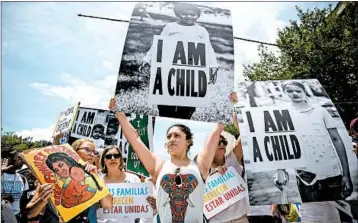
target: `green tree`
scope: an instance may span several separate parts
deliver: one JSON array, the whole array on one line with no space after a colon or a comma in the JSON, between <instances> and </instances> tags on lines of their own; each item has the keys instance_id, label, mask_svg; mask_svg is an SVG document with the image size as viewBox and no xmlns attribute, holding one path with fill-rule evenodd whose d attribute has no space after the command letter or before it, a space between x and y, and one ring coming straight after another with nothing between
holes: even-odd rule
<instances>
[{"instance_id":1,"label":"green tree","mask_svg":"<svg viewBox=\"0 0 358 223\"><path fill-rule=\"evenodd\" d=\"M13 150L18 150L16 151L22 152L29 149L42 147L47 146L52 144L51 142L44 140L37 141L33 141L33 137L26 137L18 136L16 133L12 132L2 132L1 139L1 147L2 157L7 157L9 152Z\"/></svg>"},{"instance_id":2,"label":"green tree","mask_svg":"<svg viewBox=\"0 0 358 223\"><path fill-rule=\"evenodd\" d=\"M233 135L234 136L236 137L234 138L238 138L239 134L238 130L237 129L234 125L235 124L227 124L229 125L225 125L224 130L225 131Z\"/></svg>"},{"instance_id":3,"label":"green tree","mask_svg":"<svg viewBox=\"0 0 358 223\"><path fill-rule=\"evenodd\" d=\"M251 80L293 79L302 79L313 78L318 79L327 92L338 109L342 117L346 124L353 118L357 116L358 108L358 91L357 91L358 79L358 4L352 2L346 8L343 14L338 15L336 10L331 5L327 8L310 10L304 11L296 7L298 13L299 21L292 20L288 26L278 32L278 38L276 42L280 47L280 53L276 55L265 47L259 46L260 61L248 66L244 66L244 75Z\"/></svg>"}]
</instances>

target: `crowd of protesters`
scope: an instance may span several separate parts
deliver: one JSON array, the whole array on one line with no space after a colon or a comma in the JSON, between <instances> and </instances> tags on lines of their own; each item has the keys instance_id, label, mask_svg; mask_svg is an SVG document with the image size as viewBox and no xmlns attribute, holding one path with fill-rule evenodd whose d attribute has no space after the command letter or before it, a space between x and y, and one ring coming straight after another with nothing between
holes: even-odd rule
<instances>
[{"instance_id":1,"label":"crowd of protesters","mask_svg":"<svg viewBox=\"0 0 358 223\"><path fill-rule=\"evenodd\" d=\"M109 146L103 150L98 150L91 139L79 139L72 143L72 147L86 164L82 167L86 172L96 174L105 184L112 183L129 183L152 182L154 191L153 196L148 196L147 201L154 211L153 218L123 218L119 216L115 219L105 219L102 209L111 209L113 204L113 195L108 195L100 200L97 204L90 207L69 221L70 223L125 222L137 223L142 222L184 222L195 223L208 222L212 223L221 222L245 223L252 222L293 222L300 218L302 222L317 222L326 223L343 222L339 212L331 202L323 202L296 204L270 205L253 207L249 205L248 199L244 198L209 220L206 219L203 213L205 182L209 181L212 173L218 172L224 174L228 167L232 167L246 180L243 162L243 155L240 136L234 148L228 148L228 141L222 134L225 125L217 124L207 138L202 150L193 160L189 160L188 153L193 143L193 134L187 126L179 124L171 126L166 133L167 139L165 143L170 159L166 161L162 160L142 143L135 129L131 124L124 113L117 111L116 116L121 126L122 131L151 177L146 179L133 173L126 171L125 164L121 150L118 146ZM41 184L36 180L29 167L25 164L23 156L15 150L2 153L1 181L2 197L1 214L2 222L41 223L47 223L64 222L49 201L53 193L52 184ZM180 206L180 197L172 188L182 184L183 180L187 182L186 189L190 195L190 200L184 206ZM357 147L358 137L358 119L354 119L351 123L349 130L353 145L353 151L358 155ZM356 202L351 202L353 218L350 222L357 222L357 206ZM173 205L177 208L186 208L186 215L179 215L173 211ZM166 176L174 172L179 177L172 181L165 182ZM59 145L62 135L61 133L54 137L53 145ZM51 168L55 168L56 157L52 157L47 165ZM109 109L114 110L116 103L115 99L111 99ZM64 176L69 171L57 171L60 178ZM57 164L56 168L64 169L68 167L65 163L61 165ZM184 180L178 173L192 176ZM234 124L238 128L237 121L234 114ZM168 199L174 202L168 203ZM232 100L236 100L235 96Z\"/></svg>"}]
</instances>

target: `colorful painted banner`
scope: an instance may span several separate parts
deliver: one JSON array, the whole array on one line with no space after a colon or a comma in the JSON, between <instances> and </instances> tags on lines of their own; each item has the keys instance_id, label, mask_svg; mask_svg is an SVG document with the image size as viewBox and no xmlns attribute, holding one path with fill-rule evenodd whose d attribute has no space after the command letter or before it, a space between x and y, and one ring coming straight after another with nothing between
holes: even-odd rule
<instances>
[{"instance_id":1,"label":"colorful painted banner","mask_svg":"<svg viewBox=\"0 0 358 223\"><path fill-rule=\"evenodd\" d=\"M97 212L100 219L121 219L125 217L132 218L153 218L153 210L146 199L149 196L153 195L153 183L110 183L106 185L113 197L113 206L111 210L107 209L102 209Z\"/></svg>"},{"instance_id":2,"label":"colorful painted banner","mask_svg":"<svg viewBox=\"0 0 358 223\"><path fill-rule=\"evenodd\" d=\"M238 201L246 197L248 194L246 183L241 176L237 173L233 167L229 167L223 176L219 173L216 173L210 176L205 186L204 205L204 214L207 219L210 219L216 215L232 205Z\"/></svg>"},{"instance_id":3,"label":"colorful painted banner","mask_svg":"<svg viewBox=\"0 0 358 223\"><path fill-rule=\"evenodd\" d=\"M23 153L25 159L28 165L32 170L34 174L41 184L48 183L52 184L54 192L50 199L52 203L59 213L65 222L70 220L109 194L109 192L103 181L96 175L85 170L84 162L68 144L64 144L64 145L52 146L30 150Z\"/></svg>"},{"instance_id":4,"label":"colorful painted banner","mask_svg":"<svg viewBox=\"0 0 358 223\"><path fill-rule=\"evenodd\" d=\"M70 132L76 118L80 103L79 101L77 104L61 112L56 123L55 128L53 134L53 136L61 132Z\"/></svg>"}]
</instances>

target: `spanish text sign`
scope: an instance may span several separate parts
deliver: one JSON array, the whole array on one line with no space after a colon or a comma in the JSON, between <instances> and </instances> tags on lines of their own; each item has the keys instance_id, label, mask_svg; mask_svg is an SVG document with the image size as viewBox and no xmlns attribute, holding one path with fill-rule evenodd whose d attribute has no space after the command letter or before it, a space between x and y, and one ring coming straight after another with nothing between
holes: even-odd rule
<instances>
[{"instance_id":1,"label":"spanish text sign","mask_svg":"<svg viewBox=\"0 0 358 223\"><path fill-rule=\"evenodd\" d=\"M159 105L185 106L202 107L206 107L210 106L208 86L209 80L209 68L207 43L193 40L189 40L177 37L165 36L154 36L153 45L153 50L151 64L151 71L149 91L149 103Z\"/></svg>"},{"instance_id":2,"label":"spanish text sign","mask_svg":"<svg viewBox=\"0 0 358 223\"><path fill-rule=\"evenodd\" d=\"M149 196L153 196L153 185L150 183L110 183L106 185L113 197L113 206L111 210L107 209L102 209L98 215L103 215L104 219L114 219L126 217L131 218L153 218L153 210L146 199Z\"/></svg>"},{"instance_id":3,"label":"spanish text sign","mask_svg":"<svg viewBox=\"0 0 358 223\"><path fill-rule=\"evenodd\" d=\"M250 155L250 163L254 172L259 172L263 170L271 170L280 169L305 167L305 158L304 149L300 146L304 144L300 138L300 132L297 128L305 124L304 120L295 120L295 114L289 109L273 107L267 107L263 108L259 107L243 109L243 113L246 128L242 128L242 136L246 138L248 151Z\"/></svg>"},{"instance_id":4,"label":"spanish text sign","mask_svg":"<svg viewBox=\"0 0 358 223\"><path fill-rule=\"evenodd\" d=\"M246 184L242 177L237 172L233 167L229 167L223 176L219 173L216 173L210 176L205 186L204 205L204 214L207 219L209 219L213 217L238 201L244 198L248 195Z\"/></svg>"}]
</instances>

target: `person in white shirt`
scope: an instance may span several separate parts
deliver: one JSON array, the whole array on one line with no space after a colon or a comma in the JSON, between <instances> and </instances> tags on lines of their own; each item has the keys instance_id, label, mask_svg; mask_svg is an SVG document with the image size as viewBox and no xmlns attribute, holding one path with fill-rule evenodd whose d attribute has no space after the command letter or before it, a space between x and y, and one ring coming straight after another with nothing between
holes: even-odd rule
<instances>
[{"instance_id":1,"label":"person in white shirt","mask_svg":"<svg viewBox=\"0 0 358 223\"><path fill-rule=\"evenodd\" d=\"M209 135L203 148L199 154L196 163L189 159L188 152L193 144L193 135L191 131L187 126L178 124L170 127L166 132L167 139L165 144L167 151L170 155L170 160L166 161L161 160L158 156L149 150L141 140L136 130L131 124L126 116L123 112L116 112L116 116L121 126L125 136L145 168L156 183L157 197L156 204L161 222L167 222L178 223L182 222L195 223L203 223L203 212L205 181L209 174L209 172L224 125L222 124L217 124ZM112 97L109 107L110 111L115 111L116 105L116 100Z\"/></svg>"},{"instance_id":2,"label":"person in white shirt","mask_svg":"<svg viewBox=\"0 0 358 223\"><path fill-rule=\"evenodd\" d=\"M106 184L111 183L141 183L140 178L136 175L131 173L125 172L124 167L124 162L123 157L120 150L117 146L107 146L104 150L100 158L100 170L101 172L100 176ZM101 208L97 210L98 222L101 223L111 223L118 222L135 223L137 218L124 217L119 215L114 219L108 219L105 214L106 209Z\"/></svg>"},{"instance_id":3,"label":"person in white shirt","mask_svg":"<svg viewBox=\"0 0 358 223\"><path fill-rule=\"evenodd\" d=\"M23 166L23 159L17 151L13 151L9 154L12 155L7 159L7 163L2 164L1 177L1 190L2 202L6 203L12 210L18 222L20 222L21 218L20 209L20 200L23 192L29 189L28 183L25 177L16 172Z\"/></svg>"},{"instance_id":4,"label":"person in white shirt","mask_svg":"<svg viewBox=\"0 0 358 223\"><path fill-rule=\"evenodd\" d=\"M301 120L310 119L313 125L308 128L296 125L296 128L305 128L295 130L307 133L303 137L301 148L305 149L306 157L308 157L305 168L296 168L298 186L302 201L303 202L328 201L331 200L343 200L351 194L353 190L353 186L351 181L347 156L345 146L336 127L336 123L329 113L325 109L318 105L312 105L307 97L304 85L296 81L290 81L282 85L283 90L291 100L292 111L291 115L293 120Z\"/></svg>"},{"instance_id":5,"label":"person in white shirt","mask_svg":"<svg viewBox=\"0 0 358 223\"><path fill-rule=\"evenodd\" d=\"M243 169L239 162L242 158L243 154L242 150L241 139L239 138L236 144L234 149L229 154L225 156L226 149L228 143L225 137L221 135L220 139L214 159L211 168L213 173L216 170L221 173L225 173L226 169L231 166L242 176ZM247 198L243 198L215 216L209 220L209 223L248 223L248 220L246 216L249 212L249 206ZM210 179L210 175L208 179Z\"/></svg>"},{"instance_id":6,"label":"person in white shirt","mask_svg":"<svg viewBox=\"0 0 358 223\"><path fill-rule=\"evenodd\" d=\"M208 31L203 27L197 24L197 20L199 19L201 14L201 10L197 7L191 4L181 3L175 3L174 8L174 13L178 19L178 21L167 24L164 28L160 35L163 36L176 36L190 40L195 40L205 42L208 47L209 73L210 78L209 84L215 84L217 79L218 65L216 56L210 40ZM190 119L195 111L195 107L175 106L158 105L159 115L160 116L175 118L179 118ZM152 53L153 49L151 48L143 59L141 64L139 68L139 71L147 75L150 75L150 68Z\"/></svg>"}]
</instances>

